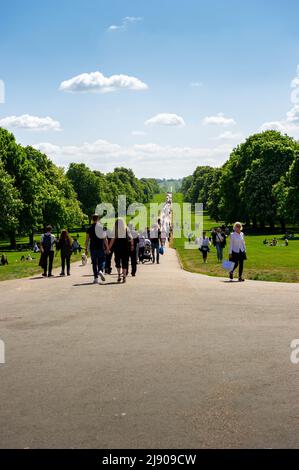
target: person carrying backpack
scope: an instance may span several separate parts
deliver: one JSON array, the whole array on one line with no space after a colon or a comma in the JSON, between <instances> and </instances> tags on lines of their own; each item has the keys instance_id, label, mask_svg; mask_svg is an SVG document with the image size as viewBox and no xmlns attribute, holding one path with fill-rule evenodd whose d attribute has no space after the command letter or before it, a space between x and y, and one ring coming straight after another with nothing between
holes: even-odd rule
<instances>
[{"instance_id":1,"label":"person carrying backpack","mask_svg":"<svg viewBox=\"0 0 299 470\"><path fill-rule=\"evenodd\" d=\"M42 275L47 278L47 270L48 272L48 277L52 277L52 271L54 255L54 247L56 240L55 236L50 232L52 232L52 228L50 225L46 227L46 232L42 235L41 240L41 249L42 253L43 263L42 263L44 271Z\"/></svg>"}]
</instances>

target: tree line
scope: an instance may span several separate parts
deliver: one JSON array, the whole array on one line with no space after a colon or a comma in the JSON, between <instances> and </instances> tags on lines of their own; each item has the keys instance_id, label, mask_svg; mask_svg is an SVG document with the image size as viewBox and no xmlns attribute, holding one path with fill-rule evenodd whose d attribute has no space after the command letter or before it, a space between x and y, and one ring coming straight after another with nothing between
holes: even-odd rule
<instances>
[{"instance_id":1,"label":"tree line","mask_svg":"<svg viewBox=\"0 0 299 470\"><path fill-rule=\"evenodd\" d=\"M270 130L252 135L234 149L225 164L219 168L215 168L208 166L198 166L192 175L183 179L181 189L186 201L193 203L202 202L212 218L230 224L237 220L244 222L248 226L264 228L266 226L273 228L279 223L284 232L287 224L295 224L299 222L299 143L292 138L275 131Z\"/></svg>"},{"instance_id":2,"label":"tree line","mask_svg":"<svg viewBox=\"0 0 299 470\"><path fill-rule=\"evenodd\" d=\"M116 208L118 195L126 195L128 205L134 202L145 203L150 201L155 193L159 193L159 187L155 179L136 178L132 170L124 168L115 168L113 172L106 174L89 169L84 163L71 163L67 171L55 165L47 156L31 146L24 147L17 143L13 134L0 127L0 237L9 237L12 248L16 246L16 235L28 235L32 245L34 234L43 229L44 225L50 224L57 229L80 227L88 222L97 205L102 202L111 202Z\"/></svg>"}]
</instances>

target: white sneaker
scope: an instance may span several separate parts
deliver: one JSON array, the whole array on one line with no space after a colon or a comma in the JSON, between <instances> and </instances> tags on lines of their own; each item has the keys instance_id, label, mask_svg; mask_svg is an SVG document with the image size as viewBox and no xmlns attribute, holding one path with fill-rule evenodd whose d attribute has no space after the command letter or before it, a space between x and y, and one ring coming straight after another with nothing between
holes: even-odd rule
<instances>
[{"instance_id":1,"label":"white sneaker","mask_svg":"<svg viewBox=\"0 0 299 470\"><path fill-rule=\"evenodd\" d=\"M98 278L94 278L93 284L98 284L99 283Z\"/></svg>"},{"instance_id":2,"label":"white sneaker","mask_svg":"<svg viewBox=\"0 0 299 470\"><path fill-rule=\"evenodd\" d=\"M102 271L99 271L99 275L102 281L105 281L106 280L104 275Z\"/></svg>"}]
</instances>

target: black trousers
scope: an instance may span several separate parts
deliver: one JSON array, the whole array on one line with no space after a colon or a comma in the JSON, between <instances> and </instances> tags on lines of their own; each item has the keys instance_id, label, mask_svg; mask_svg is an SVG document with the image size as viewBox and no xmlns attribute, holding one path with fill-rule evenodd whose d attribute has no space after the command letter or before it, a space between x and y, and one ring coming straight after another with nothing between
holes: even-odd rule
<instances>
[{"instance_id":1,"label":"black trousers","mask_svg":"<svg viewBox=\"0 0 299 470\"><path fill-rule=\"evenodd\" d=\"M159 248L159 243L152 243L151 249L152 247L153 264L155 261L155 258L156 260L158 264L159 262L159 255L160 257ZM155 257L155 253L156 254L156 258Z\"/></svg>"},{"instance_id":2,"label":"black trousers","mask_svg":"<svg viewBox=\"0 0 299 470\"><path fill-rule=\"evenodd\" d=\"M239 266L239 278L241 278L243 273L244 264L244 260L246 260L246 253L240 252L239 253L233 252L231 258L235 265L233 269L233 273Z\"/></svg>"},{"instance_id":3,"label":"black trousers","mask_svg":"<svg viewBox=\"0 0 299 470\"><path fill-rule=\"evenodd\" d=\"M70 274L70 261L71 255L61 254L61 271L64 275L65 271L65 264L67 268L67 274Z\"/></svg>"},{"instance_id":4,"label":"black trousers","mask_svg":"<svg viewBox=\"0 0 299 470\"><path fill-rule=\"evenodd\" d=\"M134 250L130 252L131 268L131 274L134 275L136 274L137 270L137 255L136 248L134 248Z\"/></svg>"},{"instance_id":5,"label":"black trousers","mask_svg":"<svg viewBox=\"0 0 299 470\"><path fill-rule=\"evenodd\" d=\"M112 268L111 264L112 258L113 253L111 252L110 254L106 254L105 271L106 274L111 274Z\"/></svg>"},{"instance_id":6,"label":"black trousers","mask_svg":"<svg viewBox=\"0 0 299 470\"><path fill-rule=\"evenodd\" d=\"M52 274L53 261L54 257L54 251L50 250L52 251L45 251L44 254L44 274L47 274L47 269L49 275Z\"/></svg>"},{"instance_id":7,"label":"black trousers","mask_svg":"<svg viewBox=\"0 0 299 470\"><path fill-rule=\"evenodd\" d=\"M139 261L142 262L143 260L144 255L145 247L140 247L139 250Z\"/></svg>"}]
</instances>

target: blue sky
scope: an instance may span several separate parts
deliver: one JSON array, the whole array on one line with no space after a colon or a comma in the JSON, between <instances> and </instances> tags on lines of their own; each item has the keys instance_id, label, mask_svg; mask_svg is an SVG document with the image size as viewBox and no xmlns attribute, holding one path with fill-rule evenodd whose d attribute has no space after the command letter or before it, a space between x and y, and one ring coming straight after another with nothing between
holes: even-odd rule
<instances>
[{"instance_id":1,"label":"blue sky","mask_svg":"<svg viewBox=\"0 0 299 470\"><path fill-rule=\"evenodd\" d=\"M47 153L56 163L65 166L72 161L83 161L91 167L107 172L120 165L131 167L139 177L180 177L189 174L200 164L220 165L227 159L232 148L250 134L266 128L277 128L299 138L299 72L297 68L299 61L299 3L295 0L251 0L247 2L216 0L209 1L193 0L178 1L160 0L106 0L12 0L1 5L0 31L0 78L5 84L5 102L0 104L0 125L13 131L19 142L36 146Z\"/></svg>"}]
</instances>

